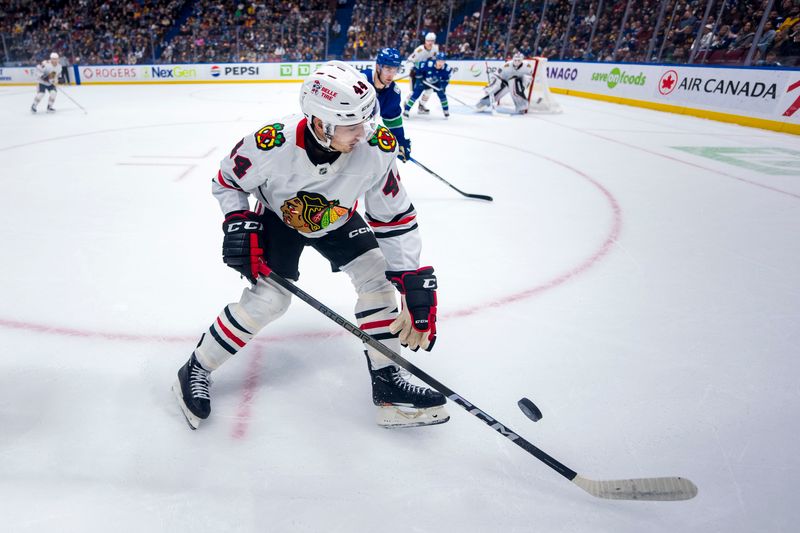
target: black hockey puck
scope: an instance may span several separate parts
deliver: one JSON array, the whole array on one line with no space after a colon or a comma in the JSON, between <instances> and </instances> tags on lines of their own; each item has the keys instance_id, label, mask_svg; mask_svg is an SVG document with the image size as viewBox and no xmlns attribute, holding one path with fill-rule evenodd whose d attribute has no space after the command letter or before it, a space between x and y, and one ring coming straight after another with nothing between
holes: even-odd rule
<instances>
[{"instance_id":1,"label":"black hockey puck","mask_svg":"<svg viewBox=\"0 0 800 533\"><path fill-rule=\"evenodd\" d=\"M521 411L530 419L535 422L539 421L543 416L540 410L532 401L527 398L522 397L518 402L518 405Z\"/></svg>"}]
</instances>

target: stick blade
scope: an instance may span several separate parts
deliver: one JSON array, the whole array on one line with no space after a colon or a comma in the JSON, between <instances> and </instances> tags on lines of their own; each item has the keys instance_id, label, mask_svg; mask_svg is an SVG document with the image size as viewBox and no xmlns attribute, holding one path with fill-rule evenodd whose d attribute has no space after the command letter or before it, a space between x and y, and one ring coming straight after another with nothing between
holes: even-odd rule
<instances>
[{"instance_id":1,"label":"stick blade","mask_svg":"<svg viewBox=\"0 0 800 533\"><path fill-rule=\"evenodd\" d=\"M492 196L478 194L464 193L463 194L467 197L492 202L493 200Z\"/></svg>"},{"instance_id":2,"label":"stick blade","mask_svg":"<svg viewBox=\"0 0 800 533\"><path fill-rule=\"evenodd\" d=\"M673 501L687 500L695 497L698 492L697 486L688 479L679 477L670 477L612 480L591 480L578 475L572 481L581 488L593 496L600 498L620 500Z\"/></svg>"}]
</instances>

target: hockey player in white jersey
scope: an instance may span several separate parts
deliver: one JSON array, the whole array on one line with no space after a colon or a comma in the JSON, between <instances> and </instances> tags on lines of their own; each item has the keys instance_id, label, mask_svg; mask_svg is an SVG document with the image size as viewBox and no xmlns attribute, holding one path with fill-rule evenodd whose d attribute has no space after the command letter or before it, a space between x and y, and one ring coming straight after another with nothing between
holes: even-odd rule
<instances>
[{"instance_id":1,"label":"hockey player in white jersey","mask_svg":"<svg viewBox=\"0 0 800 533\"><path fill-rule=\"evenodd\" d=\"M270 271L297 281L300 256L305 246L311 246L351 279L356 293L355 318L360 328L399 353L401 344L413 350L431 350L436 339L437 281L432 267L420 266L421 244L414 207L400 181L396 165L397 141L387 128L376 125L379 111L374 87L353 67L338 61L327 62L303 82L299 103L304 115L271 121L237 143L225 158L211 186L224 214L222 260L250 281L238 302L226 305L198 343L187 363L180 369L173 390L190 426L195 430L210 413L210 375L254 337L258 331L287 312L291 293L259 275ZM369 346L365 351L372 382L373 403L378 407L378 424L388 427L408 427L446 423L445 396L438 392L409 382L399 366ZM367 221L355 210L363 196ZM397 305L395 289L401 293L401 306ZM252 211L249 196L256 200Z\"/></svg>"},{"instance_id":2,"label":"hockey player in white jersey","mask_svg":"<svg viewBox=\"0 0 800 533\"><path fill-rule=\"evenodd\" d=\"M417 80L417 70L426 63L429 59L435 59L439 51L439 47L436 43L436 34L432 32L426 33L424 44L418 46L406 60L410 65L410 72L409 76L412 90ZM432 93L432 89L428 89L423 92L419 101L418 110L418 114L429 114L430 110L426 105Z\"/></svg>"},{"instance_id":3,"label":"hockey player in white jersey","mask_svg":"<svg viewBox=\"0 0 800 533\"><path fill-rule=\"evenodd\" d=\"M39 81L36 95L32 104L31 109L33 113L37 113L37 106L44 96L46 90L49 92L47 112L55 112L53 105L55 101L57 92L56 86L59 77L61 73L62 67L59 63L59 55L54 52L50 54L49 61L44 61L36 67L38 80Z\"/></svg>"},{"instance_id":4,"label":"hockey player in white jersey","mask_svg":"<svg viewBox=\"0 0 800 533\"><path fill-rule=\"evenodd\" d=\"M483 90L486 94L476 105L477 110L481 110L491 105L490 98L494 98L496 103L500 103L501 97L510 92L517 113L527 113L529 104L528 99L525 93L533 79L534 65L529 61L525 61L522 53L515 53L511 62L505 63L496 73L492 74L491 83Z\"/></svg>"}]
</instances>

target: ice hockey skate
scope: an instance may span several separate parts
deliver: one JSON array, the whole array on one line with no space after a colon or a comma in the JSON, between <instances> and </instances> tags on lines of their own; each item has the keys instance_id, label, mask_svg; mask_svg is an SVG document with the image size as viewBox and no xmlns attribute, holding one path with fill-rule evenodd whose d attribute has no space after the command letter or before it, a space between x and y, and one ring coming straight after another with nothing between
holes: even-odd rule
<instances>
[{"instance_id":1,"label":"ice hockey skate","mask_svg":"<svg viewBox=\"0 0 800 533\"><path fill-rule=\"evenodd\" d=\"M51 106L48 105L47 107L47 111L48 113L52 113L55 112L55 109Z\"/></svg>"},{"instance_id":2,"label":"ice hockey skate","mask_svg":"<svg viewBox=\"0 0 800 533\"><path fill-rule=\"evenodd\" d=\"M430 109L426 107L420 102L418 106L418 114L421 115L427 115L430 113Z\"/></svg>"},{"instance_id":3,"label":"ice hockey skate","mask_svg":"<svg viewBox=\"0 0 800 533\"><path fill-rule=\"evenodd\" d=\"M172 386L172 390L191 429L196 430L202 421L210 416L210 372L204 369L197 360L193 352L191 357L187 362L178 372L178 378Z\"/></svg>"},{"instance_id":4,"label":"ice hockey skate","mask_svg":"<svg viewBox=\"0 0 800 533\"><path fill-rule=\"evenodd\" d=\"M31 108L30 107L32 113L37 113L37 109L35 105L32 105Z\"/></svg>"},{"instance_id":5,"label":"ice hockey skate","mask_svg":"<svg viewBox=\"0 0 800 533\"><path fill-rule=\"evenodd\" d=\"M376 421L380 426L387 428L405 428L441 424L447 422L450 417L444 407L446 400L445 396L434 390L412 384L405 377L401 368L393 365L376 370L372 369L371 363L368 359L369 368L372 380L373 400L378 409Z\"/></svg>"}]
</instances>

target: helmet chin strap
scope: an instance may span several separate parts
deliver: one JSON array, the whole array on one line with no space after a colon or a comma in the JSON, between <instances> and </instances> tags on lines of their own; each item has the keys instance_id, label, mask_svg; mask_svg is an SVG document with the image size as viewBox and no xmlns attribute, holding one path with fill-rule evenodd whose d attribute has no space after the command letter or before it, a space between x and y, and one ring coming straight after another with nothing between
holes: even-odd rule
<instances>
[{"instance_id":1,"label":"helmet chin strap","mask_svg":"<svg viewBox=\"0 0 800 533\"><path fill-rule=\"evenodd\" d=\"M334 134L335 126L318 119L321 121L325 138L321 140L317 133L314 124L314 116L308 123L308 126L312 134L320 146L324 149L332 152L337 151L330 147L331 141Z\"/></svg>"}]
</instances>

